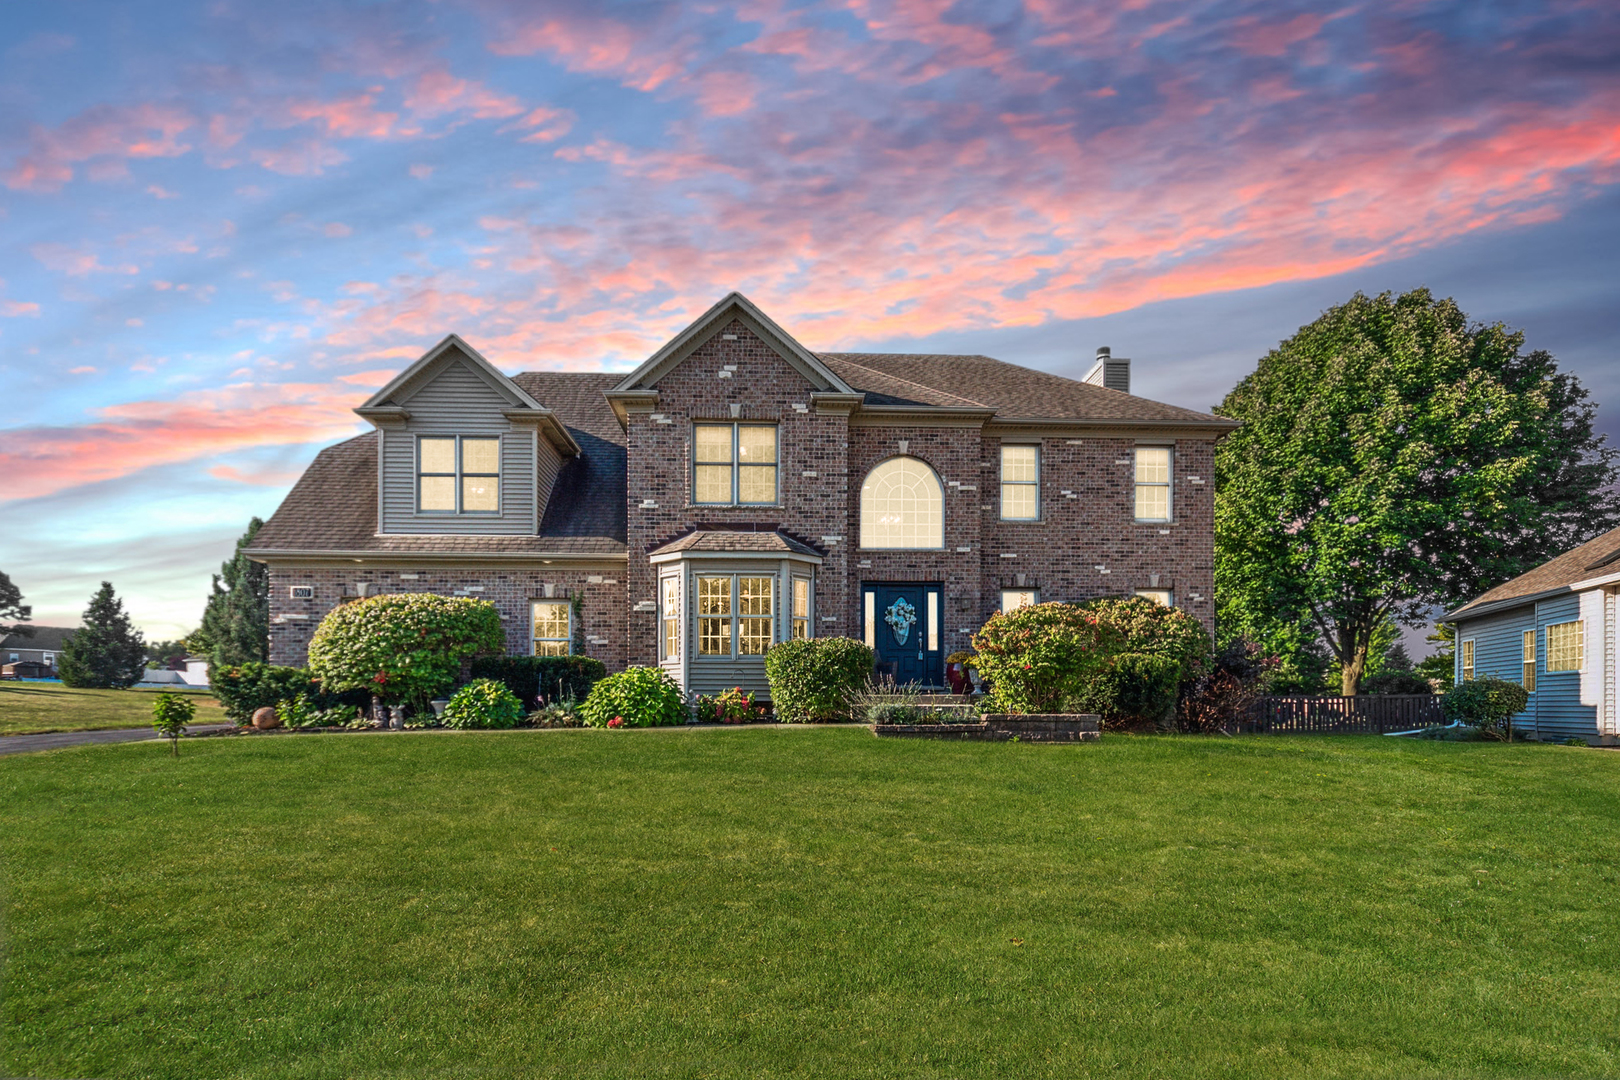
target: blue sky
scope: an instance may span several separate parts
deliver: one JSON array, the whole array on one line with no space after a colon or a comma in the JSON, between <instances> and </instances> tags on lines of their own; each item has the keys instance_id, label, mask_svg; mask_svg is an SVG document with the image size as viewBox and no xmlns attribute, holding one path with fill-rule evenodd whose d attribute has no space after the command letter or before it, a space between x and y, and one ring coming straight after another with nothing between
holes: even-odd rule
<instances>
[{"instance_id":1,"label":"blue sky","mask_svg":"<svg viewBox=\"0 0 1620 1080\"><path fill-rule=\"evenodd\" d=\"M1274 344L1349 294L1429 286L1483 321L1507 321L1576 372L1600 403L1620 400L1613 345L1620 337L1620 11L1611 4L1050 3L614 4L501 2L171 3L7 5L0 22L0 354L0 561L46 623L73 623L99 580L111 579L149 634L167 637L194 626L213 570L251 515L267 516L316 449L362 428L349 409L446 332L459 332L504 369L629 369L728 289L741 288L813 349L967 350L1076 375L1100 343L1134 359L1138 393L1207 409Z\"/></svg>"}]
</instances>

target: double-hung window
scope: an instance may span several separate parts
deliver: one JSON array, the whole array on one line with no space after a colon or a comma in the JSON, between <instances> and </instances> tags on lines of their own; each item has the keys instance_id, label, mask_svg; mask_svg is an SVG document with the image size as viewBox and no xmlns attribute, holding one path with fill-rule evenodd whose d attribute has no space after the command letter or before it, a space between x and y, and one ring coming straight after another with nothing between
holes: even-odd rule
<instances>
[{"instance_id":1,"label":"double-hung window","mask_svg":"<svg viewBox=\"0 0 1620 1080\"><path fill-rule=\"evenodd\" d=\"M1039 481L1040 448L1033 445L1003 445L1001 449L1001 519L1013 521L1037 521L1040 516Z\"/></svg>"},{"instance_id":2,"label":"double-hung window","mask_svg":"<svg viewBox=\"0 0 1620 1080\"><path fill-rule=\"evenodd\" d=\"M1139 521L1167 522L1171 520L1171 448L1163 446L1138 446L1135 452L1135 518Z\"/></svg>"},{"instance_id":3,"label":"double-hung window","mask_svg":"<svg viewBox=\"0 0 1620 1080\"><path fill-rule=\"evenodd\" d=\"M1537 655L1536 635L1534 630L1523 631L1522 638L1522 684L1527 693L1535 691L1536 685Z\"/></svg>"},{"instance_id":4,"label":"double-hung window","mask_svg":"<svg viewBox=\"0 0 1620 1080\"><path fill-rule=\"evenodd\" d=\"M792 580L792 610L791 637L796 641L810 638L810 597L811 591L809 578L795 576Z\"/></svg>"},{"instance_id":5,"label":"double-hung window","mask_svg":"<svg viewBox=\"0 0 1620 1080\"><path fill-rule=\"evenodd\" d=\"M570 654L571 638L571 602L567 600L535 600L531 602L532 626L532 654L538 656L564 656Z\"/></svg>"},{"instance_id":6,"label":"double-hung window","mask_svg":"<svg viewBox=\"0 0 1620 1080\"><path fill-rule=\"evenodd\" d=\"M675 576L665 576L661 581L662 659L677 659L680 653L680 578Z\"/></svg>"},{"instance_id":7,"label":"double-hung window","mask_svg":"<svg viewBox=\"0 0 1620 1080\"><path fill-rule=\"evenodd\" d=\"M1584 623L1579 620L1546 626L1546 664L1548 672L1578 672L1584 665Z\"/></svg>"},{"instance_id":8,"label":"double-hung window","mask_svg":"<svg viewBox=\"0 0 1620 1080\"><path fill-rule=\"evenodd\" d=\"M697 579L699 656L742 656L763 655L773 642L774 606L774 578L742 575L701 576Z\"/></svg>"},{"instance_id":9,"label":"double-hung window","mask_svg":"<svg viewBox=\"0 0 1620 1080\"><path fill-rule=\"evenodd\" d=\"M777 503L777 428L773 425L727 423L694 425L693 503L710 505L767 505Z\"/></svg>"},{"instance_id":10,"label":"double-hung window","mask_svg":"<svg viewBox=\"0 0 1620 1080\"><path fill-rule=\"evenodd\" d=\"M499 494L500 439L496 437L446 436L421 436L418 440L418 511L437 513L498 513L500 509Z\"/></svg>"},{"instance_id":11,"label":"double-hung window","mask_svg":"<svg viewBox=\"0 0 1620 1080\"><path fill-rule=\"evenodd\" d=\"M1464 682L1473 681L1475 673L1475 643L1472 639L1460 642L1461 662L1461 677Z\"/></svg>"}]
</instances>

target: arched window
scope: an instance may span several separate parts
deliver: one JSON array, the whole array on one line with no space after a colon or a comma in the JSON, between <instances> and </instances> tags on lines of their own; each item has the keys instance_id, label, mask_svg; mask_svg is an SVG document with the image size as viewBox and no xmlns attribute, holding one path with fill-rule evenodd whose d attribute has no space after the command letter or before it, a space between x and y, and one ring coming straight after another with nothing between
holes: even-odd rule
<instances>
[{"instance_id":1,"label":"arched window","mask_svg":"<svg viewBox=\"0 0 1620 1080\"><path fill-rule=\"evenodd\" d=\"M943 494L939 478L926 463L911 457L894 457L877 465L866 477L861 492L860 547L875 549L940 549L944 547L943 528Z\"/></svg>"}]
</instances>

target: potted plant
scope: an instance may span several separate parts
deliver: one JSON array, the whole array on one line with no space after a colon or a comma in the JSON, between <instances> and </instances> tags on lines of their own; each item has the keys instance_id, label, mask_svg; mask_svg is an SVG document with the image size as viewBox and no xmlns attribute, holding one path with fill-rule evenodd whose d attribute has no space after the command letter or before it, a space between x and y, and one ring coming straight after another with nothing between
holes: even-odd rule
<instances>
[{"instance_id":1,"label":"potted plant","mask_svg":"<svg viewBox=\"0 0 1620 1080\"><path fill-rule=\"evenodd\" d=\"M946 657L946 676L952 692L959 695L966 695L972 691L972 683L969 669L976 669L976 657L969 651L957 651Z\"/></svg>"}]
</instances>

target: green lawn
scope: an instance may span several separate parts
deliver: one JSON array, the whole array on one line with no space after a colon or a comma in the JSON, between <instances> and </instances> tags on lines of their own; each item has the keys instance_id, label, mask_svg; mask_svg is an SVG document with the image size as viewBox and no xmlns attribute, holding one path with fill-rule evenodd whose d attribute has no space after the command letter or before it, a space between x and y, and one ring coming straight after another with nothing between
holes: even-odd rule
<instances>
[{"instance_id":1,"label":"green lawn","mask_svg":"<svg viewBox=\"0 0 1620 1080\"><path fill-rule=\"evenodd\" d=\"M1551 746L1419 742L1372 738L1112 738L1083 747L879 741L863 729L763 729L266 737L184 743L177 761L160 745L96 746L0 760L8 939L0 1018L2 1062L14 1075L198 1077L895 1077L1552 1077L1620 1075L1620 754Z\"/></svg>"},{"instance_id":2,"label":"green lawn","mask_svg":"<svg viewBox=\"0 0 1620 1080\"><path fill-rule=\"evenodd\" d=\"M144 689L112 690L67 688L58 683L22 681L0 681L0 736L52 732L146 727L152 724L152 700L156 691ZM227 719L217 701L205 692L193 689L178 691L189 695L197 706L195 723L223 722Z\"/></svg>"}]
</instances>

